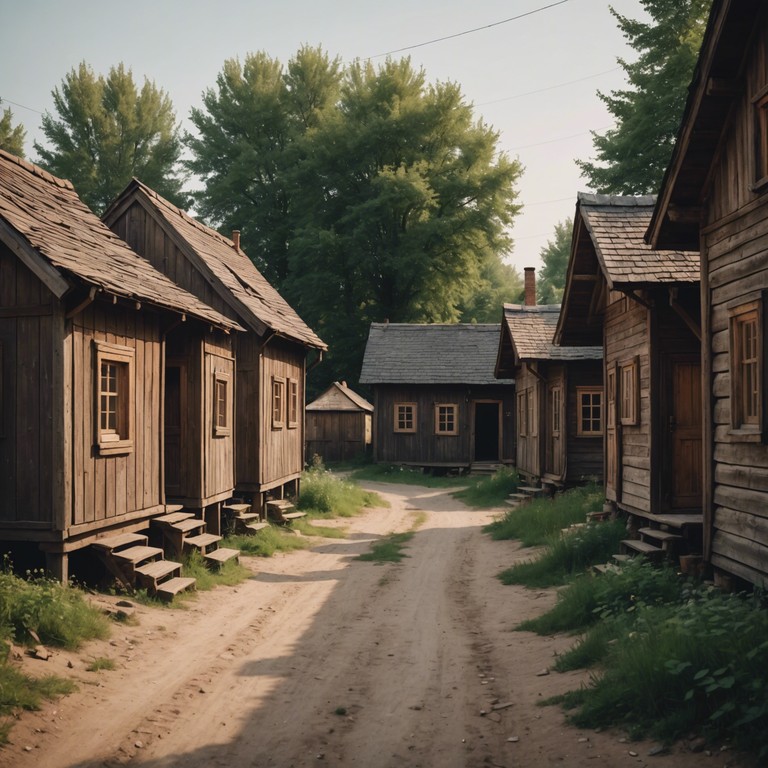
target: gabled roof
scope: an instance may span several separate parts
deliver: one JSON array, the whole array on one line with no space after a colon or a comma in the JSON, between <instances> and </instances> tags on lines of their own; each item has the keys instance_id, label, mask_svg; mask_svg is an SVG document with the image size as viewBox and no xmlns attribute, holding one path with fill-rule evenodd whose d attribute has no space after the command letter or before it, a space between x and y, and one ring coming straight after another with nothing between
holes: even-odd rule
<instances>
[{"instance_id":1,"label":"gabled roof","mask_svg":"<svg viewBox=\"0 0 768 768\"><path fill-rule=\"evenodd\" d=\"M225 317L176 285L139 256L105 226L78 197L71 183L56 177L36 166L0 149L0 237L39 278L60 298L70 289L72 277L117 297L148 303L193 316L223 328L241 328L237 323Z\"/></svg>"},{"instance_id":2,"label":"gabled roof","mask_svg":"<svg viewBox=\"0 0 768 768\"><path fill-rule=\"evenodd\" d=\"M360 379L364 384L451 384L492 385L511 382L500 382L493 377L500 329L500 324L419 324L373 323L370 329Z\"/></svg>"},{"instance_id":3,"label":"gabled roof","mask_svg":"<svg viewBox=\"0 0 768 768\"><path fill-rule=\"evenodd\" d=\"M750 41L760 30L758 19L766 10L764 0L714 0L695 69L675 146L660 189L658 202L647 235L648 241L658 248L699 248L699 230L703 200L707 193L706 186L712 162L718 150L722 133L730 117L732 104L740 96L745 60L751 48Z\"/></svg>"},{"instance_id":4,"label":"gabled roof","mask_svg":"<svg viewBox=\"0 0 768 768\"><path fill-rule=\"evenodd\" d=\"M503 308L503 318L496 365L496 376L514 376L515 369L525 362L542 361L564 361L597 360L602 359L602 346L557 346L552 342L560 313L560 305L540 305L530 306L511 304L505 304Z\"/></svg>"},{"instance_id":5,"label":"gabled roof","mask_svg":"<svg viewBox=\"0 0 768 768\"><path fill-rule=\"evenodd\" d=\"M566 345L595 345L602 340L602 313L606 292L612 290L629 292L652 286L694 284L699 281L699 255L697 251L655 250L643 240L655 205L655 196L619 196L578 193L572 241L561 313L554 339L556 343Z\"/></svg>"},{"instance_id":6,"label":"gabled roof","mask_svg":"<svg viewBox=\"0 0 768 768\"><path fill-rule=\"evenodd\" d=\"M333 382L329 388L311 403L306 406L306 411L343 411L356 412L360 411L373 412L374 406L361 396L346 386L346 382Z\"/></svg>"},{"instance_id":7,"label":"gabled roof","mask_svg":"<svg viewBox=\"0 0 768 768\"><path fill-rule=\"evenodd\" d=\"M138 202L161 224L189 259L203 274L223 300L232 307L245 324L261 335L268 331L308 346L324 350L328 347L304 322L296 312L263 276L243 251L236 247L233 241L197 221L138 180L134 179L104 214L104 221L111 222L132 202Z\"/></svg>"}]
</instances>

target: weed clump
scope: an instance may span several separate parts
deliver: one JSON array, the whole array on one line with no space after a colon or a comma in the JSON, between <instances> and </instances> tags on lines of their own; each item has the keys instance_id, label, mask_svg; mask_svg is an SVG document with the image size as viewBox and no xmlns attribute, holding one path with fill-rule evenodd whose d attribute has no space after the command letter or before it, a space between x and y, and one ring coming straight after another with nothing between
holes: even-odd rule
<instances>
[{"instance_id":1,"label":"weed clump","mask_svg":"<svg viewBox=\"0 0 768 768\"><path fill-rule=\"evenodd\" d=\"M362 509L385 505L384 501L376 494L362 489L353 482L340 478L324 468L319 462L303 473L301 484L301 491L296 504L297 508L313 516L351 517L360 513Z\"/></svg>"},{"instance_id":2,"label":"weed clump","mask_svg":"<svg viewBox=\"0 0 768 768\"><path fill-rule=\"evenodd\" d=\"M490 476L477 479L466 488L456 491L453 495L470 507L483 508L498 506L512 493L516 491L520 483L519 476L515 470L503 467Z\"/></svg>"}]
</instances>

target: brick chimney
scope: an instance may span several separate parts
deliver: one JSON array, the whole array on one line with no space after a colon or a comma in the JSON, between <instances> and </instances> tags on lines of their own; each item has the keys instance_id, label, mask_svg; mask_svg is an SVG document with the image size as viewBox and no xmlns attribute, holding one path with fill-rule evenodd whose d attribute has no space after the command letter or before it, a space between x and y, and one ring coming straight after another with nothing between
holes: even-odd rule
<instances>
[{"instance_id":1,"label":"brick chimney","mask_svg":"<svg viewBox=\"0 0 768 768\"><path fill-rule=\"evenodd\" d=\"M536 306L536 283L535 268L531 267L526 267L524 270L524 275L525 297L524 302L525 306Z\"/></svg>"},{"instance_id":2,"label":"brick chimney","mask_svg":"<svg viewBox=\"0 0 768 768\"><path fill-rule=\"evenodd\" d=\"M232 239L235 249L238 250L240 249L240 230L233 230L231 239Z\"/></svg>"}]
</instances>

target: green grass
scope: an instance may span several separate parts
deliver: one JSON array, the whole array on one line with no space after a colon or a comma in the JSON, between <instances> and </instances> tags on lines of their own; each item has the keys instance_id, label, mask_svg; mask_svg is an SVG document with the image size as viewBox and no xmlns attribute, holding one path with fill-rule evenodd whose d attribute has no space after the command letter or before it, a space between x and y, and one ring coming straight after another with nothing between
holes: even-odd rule
<instances>
[{"instance_id":1,"label":"green grass","mask_svg":"<svg viewBox=\"0 0 768 768\"><path fill-rule=\"evenodd\" d=\"M500 573L499 577L504 584L520 584L530 587L540 588L565 584L594 564L605 562L619 549L619 543L626 535L625 524L620 520L608 522L588 524L571 532L563 532L551 535L543 552L535 558L518 563Z\"/></svg>"},{"instance_id":2,"label":"green grass","mask_svg":"<svg viewBox=\"0 0 768 768\"><path fill-rule=\"evenodd\" d=\"M302 476L300 495L296 503L297 509L306 512L309 517L351 517L359 514L366 508L386 506L386 502L375 493L363 490L354 482L339 477L318 465L305 472Z\"/></svg>"},{"instance_id":3,"label":"green grass","mask_svg":"<svg viewBox=\"0 0 768 768\"><path fill-rule=\"evenodd\" d=\"M86 667L86 670L90 672L103 671L101 670L111 671L116 669L116 664L113 659L106 657L94 657Z\"/></svg>"},{"instance_id":4,"label":"green grass","mask_svg":"<svg viewBox=\"0 0 768 768\"><path fill-rule=\"evenodd\" d=\"M269 526L251 535L245 535L239 534L226 537L223 543L225 546L239 549L245 555L264 557L270 557L277 552L287 552L309 548L315 544L305 537L298 536L289 529L284 528L274 525Z\"/></svg>"},{"instance_id":5,"label":"green grass","mask_svg":"<svg viewBox=\"0 0 768 768\"><path fill-rule=\"evenodd\" d=\"M183 576L196 578L195 591L208 591L217 586L232 586L240 583L249 578L252 574L248 569L234 560L230 560L215 569L209 568L203 556L199 551L195 550L183 556ZM184 598L195 595L193 591L182 593L178 596Z\"/></svg>"},{"instance_id":6,"label":"green grass","mask_svg":"<svg viewBox=\"0 0 768 768\"><path fill-rule=\"evenodd\" d=\"M501 505L508 496L516 490L520 482L517 472L512 469L504 468L487 477L471 478L472 482L465 488L454 492L453 496L469 506L475 508L487 508Z\"/></svg>"},{"instance_id":7,"label":"green grass","mask_svg":"<svg viewBox=\"0 0 768 768\"><path fill-rule=\"evenodd\" d=\"M477 482L478 478L472 478L465 476L428 474L420 469L397 465L373 464L354 471L350 477L356 481L368 481L416 485L434 488L453 488L466 486Z\"/></svg>"},{"instance_id":8,"label":"green grass","mask_svg":"<svg viewBox=\"0 0 768 768\"><path fill-rule=\"evenodd\" d=\"M548 543L554 534L574 523L584 522L588 513L600 510L604 501L604 492L593 483L587 486L572 489L553 498L537 498L509 511L502 517L485 527L485 531L495 540L519 539L524 546L535 546Z\"/></svg>"},{"instance_id":9,"label":"green grass","mask_svg":"<svg viewBox=\"0 0 768 768\"><path fill-rule=\"evenodd\" d=\"M305 536L339 539L346 538L347 533L345 528L334 527L325 525L317 525L312 519L301 518L294 520L291 524L291 528Z\"/></svg>"},{"instance_id":10,"label":"green grass","mask_svg":"<svg viewBox=\"0 0 768 768\"><path fill-rule=\"evenodd\" d=\"M372 544L370 552L359 555L356 559L369 562L383 563L388 562L399 563L403 558L409 556L403 551L405 546L413 537L415 533L413 530L400 533L392 533L382 540Z\"/></svg>"}]
</instances>

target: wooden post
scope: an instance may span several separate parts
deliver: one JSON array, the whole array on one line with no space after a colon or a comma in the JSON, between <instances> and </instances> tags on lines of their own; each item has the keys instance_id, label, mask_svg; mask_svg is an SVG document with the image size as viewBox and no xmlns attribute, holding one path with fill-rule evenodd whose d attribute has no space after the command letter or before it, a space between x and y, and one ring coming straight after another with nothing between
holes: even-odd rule
<instances>
[{"instance_id":1,"label":"wooden post","mask_svg":"<svg viewBox=\"0 0 768 768\"><path fill-rule=\"evenodd\" d=\"M221 502L217 502L205 508L203 514L206 524L206 532L221 536L222 527L221 526Z\"/></svg>"},{"instance_id":2,"label":"wooden post","mask_svg":"<svg viewBox=\"0 0 768 768\"><path fill-rule=\"evenodd\" d=\"M46 566L46 570L49 575L64 584L68 583L68 554L56 552L45 552Z\"/></svg>"}]
</instances>

